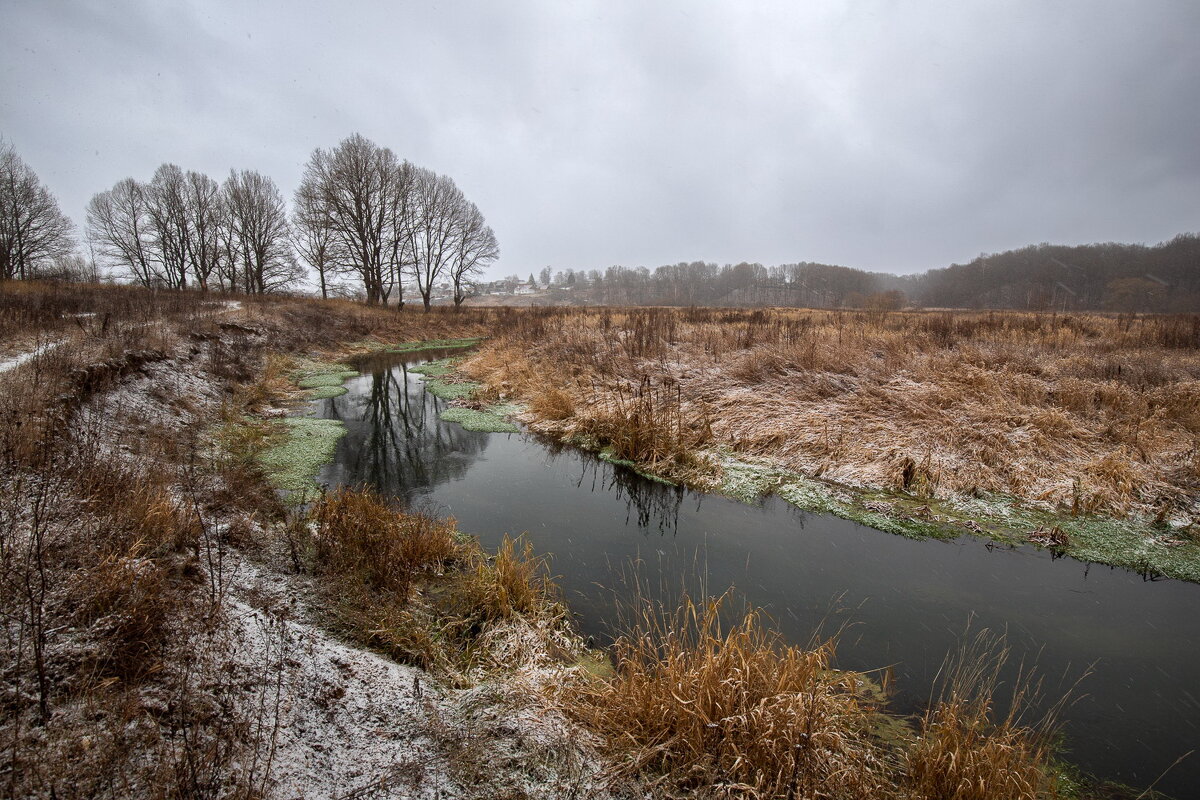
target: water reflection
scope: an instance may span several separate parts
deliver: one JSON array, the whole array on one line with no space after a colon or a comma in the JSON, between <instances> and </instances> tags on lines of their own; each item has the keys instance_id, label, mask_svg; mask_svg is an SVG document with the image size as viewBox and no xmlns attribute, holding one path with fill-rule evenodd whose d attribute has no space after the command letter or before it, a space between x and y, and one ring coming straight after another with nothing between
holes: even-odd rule
<instances>
[{"instance_id":1,"label":"water reflection","mask_svg":"<svg viewBox=\"0 0 1200 800\"><path fill-rule=\"evenodd\" d=\"M1067 729L1072 759L1104 776L1147 785L1200 737L1200 708L1194 687L1200 684L1200 586L1172 581L1146 581L1135 573L1095 566L1029 548L992 547L974 538L955 542L916 542L824 515L802 512L774 497L755 507L656 483L584 453L524 435L471 433L436 419L444 403L425 392L402 358L366 360L346 396L314 405L314 413L345 420L349 432L320 480L333 484L371 484L390 494L426 502L457 518L460 527L493 549L504 535L526 532L536 551L553 554L553 569L584 631L602 638L613 619L623 580L632 572L652 594L671 594L704 580L715 591L734 585L748 601L767 610L787 640L805 643L821 625L853 621L838 646L839 665L853 670L896 666L899 708L915 711L927 697L946 654L956 648L967 624L1007 632L1016 666L1036 660L1052 696L1061 678L1069 685L1093 661L1097 669L1082 687L1086 695L1069 710ZM1173 769L1158 787L1185 797L1200 781L1200 759L1193 757Z\"/></svg>"},{"instance_id":2,"label":"water reflection","mask_svg":"<svg viewBox=\"0 0 1200 800\"><path fill-rule=\"evenodd\" d=\"M339 442L333 462L323 470L318 479L330 485L370 485L410 503L445 482L461 479L474 461L482 456L489 443L489 434L466 431L460 426L439 423L438 414L447 404L423 390L419 376L409 372L408 366L424 359L410 356L406 359L378 355L362 359L356 366L362 374L347 383L348 395L317 402L315 416L340 420L346 425L347 433Z\"/></svg>"},{"instance_id":3,"label":"water reflection","mask_svg":"<svg viewBox=\"0 0 1200 800\"><path fill-rule=\"evenodd\" d=\"M537 441L545 448L550 462L561 467L574 467L573 471L577 476L573 482L576 487L612 495L626 504L625 526L634 525L644 534L675 535L678 531L680 509L687 493L683 488L645 479L632 470L618 465L613 465L593 457L580 458L579 452L548 438L539 437Z\"/></svg>"}]
</instances>

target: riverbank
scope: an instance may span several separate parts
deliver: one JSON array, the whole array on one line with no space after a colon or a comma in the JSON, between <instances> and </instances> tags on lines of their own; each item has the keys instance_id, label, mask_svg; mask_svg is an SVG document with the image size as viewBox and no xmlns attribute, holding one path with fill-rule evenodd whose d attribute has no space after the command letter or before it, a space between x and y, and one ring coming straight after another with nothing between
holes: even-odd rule
<instances>
[{"instance_id":1,"label":"riverbank","mask_svg":"<svg viewBox=\"0 0 1200 800\"><path fill-rule=\"evenodd\" d=\"M1193 323L1186 317L1147 318L959 313L870 315L845 312L650 310L548 312L491 340L461 366L465 376L481 384L480 397L520 403L529 429L620 459L653 476L751 501L771 491L805 510L834 514L903 536L952 538L969 532L1009 544L1030 543L1089 561L1191 581L1200 581L1200 416L1200 339L1168 335Z\"/></svg>"},{"instance_id":2,"label":"riverbank","mask_svg":"<svg viewBox=\"0 0 1200 800\"><path fill-rule=\"evenodd\" d=\"M95 309L69 336L71 346L37 353L0 377L0 456L0 602L4 623L3 784L7 795L27 797L319 797L364 795L401 797L604 796L588 741L534 690L561 665L531 662L542 632L556 629L542 609L495 623L505 609L485 587L500 584L503 567L457 540L443 558L407 563L425 581L453 560L476 588L456 608L471 644L470 688L366 646L352 634L378 630L393 583L365 595L377 575L351 570L354 541L332 548L334 521L313 519L281 503L257 461L282 416L277 389L292 383L280 363L371 334L391 342L412 341L416 331L446 338L480 335L489 315L404 315L347 304L269 299L215 308L204 295L99 287L21 287L23 304L2 317L5 324L23 314L30 339L44 326L59 329L58 314Z\"/></svg>"},{"instance_id":3,"label":"riverbank","mask_svg":"<svg viewBox=\"0 0 1200 800\"><path fill-rule=\"evenodd\" d=\"M540 467L549 466L556 473L565 467L567 473L576 474L575 458L549 456L551 461L542 466L543 456L534 454L530 465L511 460L514 450L530 449L539 453L544 449L528 440L511 437L463 437L452 432L457 426L438 423L435 418L447 408L444 402L421 390L422 382L412 374L420 370L411 359L372 358L354 363L372 376L352 379L353 388L345 404L322 403L316 405L330 417L344 420L354 433L348 446L343 446L338 457L338 469L325 473L326 480L338 475L337 481L357 486L361 482L379 486L381 490L407 497L406 489L416 489L416 496L422 497L429 487L450 479L448 486L462 486L461 490L449 489L445 497L506 496L511 495L518 509L533 501L518 487L535 478ZM393 441L399 451L414 459L438 453L456 464L482 455L485 438L489 442L480 468L490 473L483 465L489 462L515 474L515 482L506 482L498 494L487 495L488 488L494 481L482 484L459 471L437 477L426 472L434 465L408 467L403 455L394 461L374 452L367 443L373 441ZM540 546L556 550L570 540L572 553L588 546L578 538L590 536L587 523L581 519L578 525L538 539ZM507 515L506 530L520 530L522 525L535 526L539 520L548 519L545 508L538 504L526 514ZM471 519L467 530L481 531L479 513L470 513L466 505L443 499L456 512L461 507ZM551 499L563 493L556 481L531 490L533 495L544 494ZM597 476L584 472L585 481L595 487ZM575 500L564 493L558 502L572 504ZM748 529L744 536L753 539L762 534ZM677 490L663 487L658 493L674 494ZM492 516L485 508L479 510L485 518ZM495 508L495 514L505 514L506 508ZM628 492L643 492L628 484ZM930 556L938 556L943 548L937 548ZM603 517L595 521L603 528ZM601 483L607 484L610 478L602 478ZM561 562L555 571L565 569ZM425 445L432 449L424 454ZM595 514L595 509L582 513ZM498 533L491 541L499 541ZM852 546L849 539L843 545Z\"/></svg>"},{"instance_id":4,"label":"riverbank","mask_svg":"<svg viewBox=\"0 0 1200 800\"><path fill-rule=\"evenodd\" d=\"M772 792L783 765L796 785L830 796L933 796L932 775L970 782L989 775L1013 781L1006 796L1070 795L1073 784L1048 759L1046 732L973 711L949 694L899 740L881 741L877 723L884 700L854 673L830 671L811 651L784 646L751 620L726 632L695 628L705 647L684 647L668 671L643 656L659 646L652 627L618 644L616 672L605 670L566 625L535 555L514 547L487 557L442 521L398 512L368 496L340 494L288 507L271 488L266 475L307 476L289 457L264 470L260 457L277 443L286 398L326 392L350 371L324 368L355 344L477 338L508 323L490 315L413 314L302 300L248 300L236 309L190 293L150 293L113 287L51 288L27 309L26 333L61 327L62 313L93 313L70 334L71 345L33 356L0 378L4 471L0 501L6 663L5 784L18 796L314 796L479 797L642 796L645 792L750 795L747 764ZM737 746L712 755L719 742L745 743L763 718L785 734L794 711L819 698L805 741L807 749ZM733 668L740 654L763 668L743 674ZM831 762L856 770L853 782L827 770ZM703 703L667 691L682 680ZM618 729L599 726L596 715L630 722ZM654 704L618 705L633 696L659 700ZM814 666L798 671L776 668L793 660ZM792 675L783 683L760 682L763 674ZM297 447L315 462L325 449ZM952 753L959 772L938 767ZM704 695L719 683L729 695ZM302 389L299 382L333 374Z\"/></svg>"}]
</instances>

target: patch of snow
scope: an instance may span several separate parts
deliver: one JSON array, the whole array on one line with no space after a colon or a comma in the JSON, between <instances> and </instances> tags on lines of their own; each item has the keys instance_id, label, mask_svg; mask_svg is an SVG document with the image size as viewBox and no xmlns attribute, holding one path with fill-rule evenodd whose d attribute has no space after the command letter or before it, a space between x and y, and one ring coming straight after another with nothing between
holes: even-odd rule
<instances>
[{"instance_id":1,"label":"patch of snow","mask_svg":"<svg viewBox=\"0 0 1200 800\"><path fill-rule=\"evenodd\" d=\"M64 343L65 340L55 340L38 346L31 350L0 362L0 374L14 369L50 351Z\"/></svg>"}]
</instances>

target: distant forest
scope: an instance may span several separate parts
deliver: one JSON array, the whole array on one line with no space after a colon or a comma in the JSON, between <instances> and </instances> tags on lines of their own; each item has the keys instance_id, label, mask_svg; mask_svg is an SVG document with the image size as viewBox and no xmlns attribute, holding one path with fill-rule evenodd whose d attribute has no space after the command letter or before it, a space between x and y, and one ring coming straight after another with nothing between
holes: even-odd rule
<instances>
[{"instance_id":1,"label":"distant forest","mask_svg":"<svg viewBox=\"0 0 1200 800\"><path fill-rule=\"evenodd\" d=\"M705 262L678 263L653 269L613 266L606 270L541 272L540 302L623 305L774 306L837 308L985 308L1031 310L1106 310L1132 312L1200 312L1200 235L1185 234L1155 246L1110 243L1076 246L1036 245L996 254L984 254L969 262L914 275L899 276L840 266L806 262L767 267L753 262L722 266Z\"/></svg>"}]
</instances>

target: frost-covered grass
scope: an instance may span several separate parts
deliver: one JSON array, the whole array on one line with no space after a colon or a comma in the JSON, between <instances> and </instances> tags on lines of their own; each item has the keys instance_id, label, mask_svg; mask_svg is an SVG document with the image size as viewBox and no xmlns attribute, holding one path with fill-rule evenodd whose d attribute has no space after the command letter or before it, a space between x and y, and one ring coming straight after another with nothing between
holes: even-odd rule
<instances>
[{"instance_id":1,"label":"frost-covered grass","mask_svg":"<svg viewBox=\"0 0 1200 800\"><path fill-rule=\"evenodd\" d=\"M442 420L459 424L466 430L481 432L504 433L518 433L519 429L516 425L508 421L501 415L488 410L479 410L457 407L453 407L444 410L439 415Z\"/></svg>"},{"instance_id":2,"label":"frost-covered grass","mask_svg":"<svg viewBox=\"0 0 1200 800\"><path fill-rule=\"evenodd\" d=\"M288 498L302 504L318 496L318 487L314 479L322 466L332 458L338 441L346 430L340 421L302 417L291 417L281 421L281 440L264 450L258 459L273 487L290 493Z\"/></svg>"}]
</instances>

